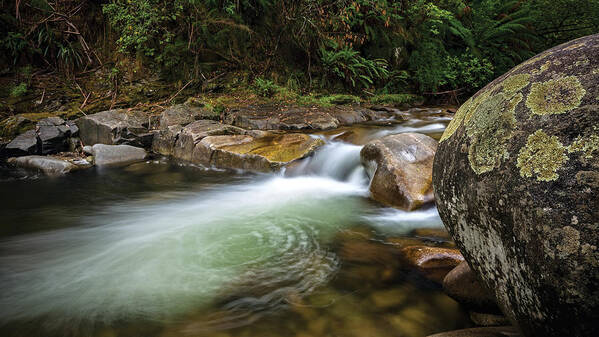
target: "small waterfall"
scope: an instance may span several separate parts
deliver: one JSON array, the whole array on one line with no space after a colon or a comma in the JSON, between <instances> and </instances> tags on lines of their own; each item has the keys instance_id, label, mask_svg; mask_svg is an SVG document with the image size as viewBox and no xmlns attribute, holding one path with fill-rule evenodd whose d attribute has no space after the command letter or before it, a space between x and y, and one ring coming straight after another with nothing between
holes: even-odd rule
<instances>
[{"instance_id":1,"label":"small waterfall","mask_svg":"<svg viewBox=\"0 0 599 337\"><path fill-rule=\"evenodd\" d=\"M296 166L289 169L286 175L293 176L317 176L331 178L340 181L362 186L368 184L366 173L360 161L360 153L362 146L339 142L331 141L326 144L311 157L305 159Z\"/></svg>"}]
</instances>

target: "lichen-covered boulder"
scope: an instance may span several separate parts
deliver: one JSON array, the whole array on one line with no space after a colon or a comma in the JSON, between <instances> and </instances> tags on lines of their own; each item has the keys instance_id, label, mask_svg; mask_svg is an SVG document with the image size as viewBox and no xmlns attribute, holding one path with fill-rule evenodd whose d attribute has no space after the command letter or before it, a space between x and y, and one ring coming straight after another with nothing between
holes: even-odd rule
<instances>
[{"instance_id":1,"label":"lichen-covered boulder","mask_svg":"<svg viewBox=\"0 0 599 337\"><path fill-rule=\"evenodd\" d=\"M432 166L437 145L437 141L426 135L414 133L399 134L387 136L369 143L361 149L361 159L371 180L370 191L374 199L386 205L407 210L414 210L434 200L432 185Z\"/></svg>"},{"instance_id":2,"label":"lichen-covered boulder","mask_svg":"<svg viewBox=\"0 0 599 337\"><path fill-rule=\"evenodd\" d=\"M473 269L494 292L501 308L528 336L595 336L599 324L599 35L593 35L564 44L542 53L508 72L479 91L460 108L441 139L435 160L433 180L439 212L446 226Z\"/></svg>"}]
</instances>

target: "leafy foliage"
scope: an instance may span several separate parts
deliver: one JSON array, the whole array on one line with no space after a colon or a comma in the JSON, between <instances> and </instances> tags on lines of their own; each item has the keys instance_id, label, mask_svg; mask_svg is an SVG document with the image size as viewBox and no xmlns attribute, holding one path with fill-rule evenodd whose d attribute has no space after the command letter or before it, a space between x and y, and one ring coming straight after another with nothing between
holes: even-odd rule
<instances>
[{"instance_id":1,"label":"leafy foliage","mask_svg":"<svg viewBox=\"0 0 599 337\"><path fill-rule=\"evenodd\" d=\"M279 88L273 81L265 79L259 77L255 79L253 87L254 91L258 96L267 97L271 97L277 92Z\"/></svg>"},{"instance_id":2,"label":"leafy foliage","mask_svg":"<svg viewBox=\"0 0 599 337\"><path fill-rule=\"evenodd\" d=\"M170 80L203 80L210 71L240 70L257 79L253 87L261 95L275 95L267 77L291 88L293 92L308 91L316 87L331 92L347 91L376 94L459 92L471 93L531 56L552 46L580 36L599 32L599 0L354 0L92 0L49 2L45 0L2 1L9 8L0 15L0 60L15 70L21 64L32 63L68 74L101 63L99 55L115 64L122 58L135 59L135 64L155 71Z\"/></svg>"}]
</instances>

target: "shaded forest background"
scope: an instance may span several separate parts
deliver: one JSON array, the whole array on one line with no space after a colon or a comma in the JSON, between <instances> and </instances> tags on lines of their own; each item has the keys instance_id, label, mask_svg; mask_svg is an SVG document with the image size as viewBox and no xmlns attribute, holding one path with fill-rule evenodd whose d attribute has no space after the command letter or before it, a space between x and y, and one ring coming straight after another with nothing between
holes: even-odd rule
<instances>
[{"instance_id":1,"label":"shaded forest background","mask_svg":"<svg viewBox=\"0 0 599 337\"><path fill-rule=\"evenodd\" d=\"M205 88L214 78L235 74L227 80L252 87L259 95L268 96L280 88L301 94L313 91L352 93L359 96L409 93L432 97L445 94L462 97L472 93L517 64L543 50L574 38L599 32L599 0L526 0L512 1L490 0L242 0L9 0L0 0L3 9L0 18L0 76L11 79L7 94L13 97L26 94L31 88L36 75L51 74L79 87L84 99L90 89L82 89L76 80L85 74L96 74L116 93L119 83L150 77L168 83L176 83L177 88Z\"/></svg>"}]
</instances>

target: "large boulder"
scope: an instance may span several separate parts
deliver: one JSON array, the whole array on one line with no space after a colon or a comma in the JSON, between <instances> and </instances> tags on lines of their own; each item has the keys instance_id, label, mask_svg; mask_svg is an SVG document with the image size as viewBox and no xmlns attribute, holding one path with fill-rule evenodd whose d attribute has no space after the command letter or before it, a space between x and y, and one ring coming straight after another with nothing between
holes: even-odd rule
<instances>
[{"instance_id":1,"label":"large boulder","mask_svg":"<svg viewBox=\"0 0 599 337\"><path fill-rule=\"evenodd\" d=\"M141 147L150 147L152 143L153 133L149 131L150 120L147 114L139 111L115 110L109 110L79 118L76 122L82 142L86 145L102 144L113 145L123 144Z\"/></svg>"},{"instance_id":2,"label":"large boulder","mask_svg":"<svg viewBox=\"0 0 599 337\"><path fill-rule=\"evenodd\" d=\"M124 165L144 160L147 156L146 151L142 148L135 147L128 145L113 145L97 144L93 146L86 146L83 150L93 155L94 159L94 164L98 166L109 166Z\"/></svg>"},{"instance_id":3,"label":"large boulder","mask_svg":"<svg viewBox=\"0 0 599 337\"><path fill-rule=\"evenodd\" d=\"M495 294L501 309L529 336L596 336L599 325L599 35L593 35L564 44L542 53L508 72L479 91L460 108L441 139L434 166L434 188L441 218L472 268Z\"/></svg>"},{"instance_id":4,"label":"large boulder","mask_svg":"<svg viewBox=\"0 0 599 337\"><path fill-rule=\"evenodd\" d=\"M432 166L437 144L435 140L423 134L409 133L391 135L367 144L361 151L361 158L368 174L371 178L370 190L373 198L386 205L407 210L413 210L434 200L432 185Z\"/></svg>"},{"instance_id":5,"label":"large boulder","mask_svg":"<svg viewBox=\"0 0 599 337\"><path fill-rule=\"evenodd\" d=\"M323 140L303 134L284 134L282 135L272 135L256 138L249 135L217 136L209 136L204 138L198 143L193 152L192 161L207 166L211 166L219 168L239 169L263 172L275 171L293 161L304 158L310 155L319 147L324 144Z\"/></svg>"}]
</instances>

